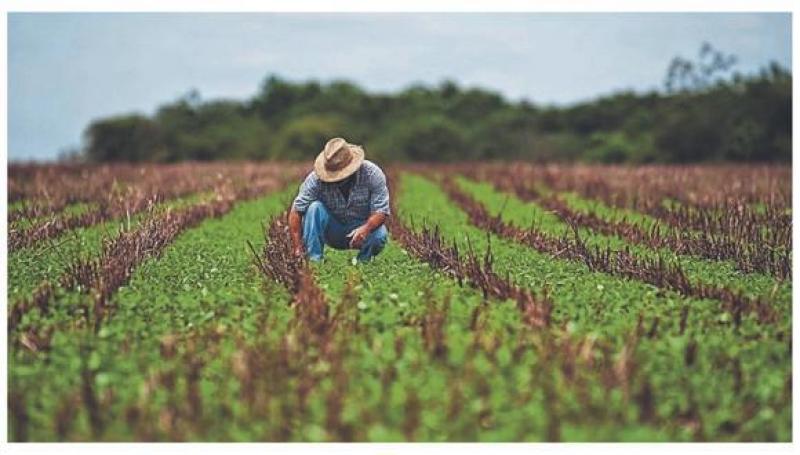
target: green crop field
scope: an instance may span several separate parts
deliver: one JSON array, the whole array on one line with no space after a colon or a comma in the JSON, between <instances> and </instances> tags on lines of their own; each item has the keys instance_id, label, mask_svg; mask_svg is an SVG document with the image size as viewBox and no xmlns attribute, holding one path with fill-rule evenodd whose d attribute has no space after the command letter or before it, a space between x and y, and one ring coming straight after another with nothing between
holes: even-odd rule
<instances>
[{"instance_id":1,"label":"green crop field","mask_svg":"<svg viewBox=\"0 0 800 455\"><path fill-rule=\"evenodd\" d=\"M508 164L411 165L387 168L392 204L387 248L370 263L352 263L355 251L327 250L323 263L307 263L292 256L285 215L307 168L291 163L187 164L170 165L13 165L9 168L8 267L8 440L14 441L790 441L792 425L791 171L787 166L604 166Z\"/></svg>"}]
</instances>

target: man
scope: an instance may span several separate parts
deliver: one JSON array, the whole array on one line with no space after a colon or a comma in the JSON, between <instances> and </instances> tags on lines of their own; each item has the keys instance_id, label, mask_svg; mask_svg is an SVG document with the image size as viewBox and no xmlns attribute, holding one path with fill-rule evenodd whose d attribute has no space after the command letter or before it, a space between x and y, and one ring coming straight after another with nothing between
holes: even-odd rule
<instances>
[{"instance_id":1,"label":"man","mask_svg":"<svg viewBox=\"0 0 800 455\"><path fill-rule=\"evenodd\" d=\"M359 249L357 261L367 262L384 248L388 235L384 222L389 213L389 194L384 173L378 166L364 158L364 151L362 147L352 144L341 138L333 138L327 142L323 150L316 158L313 171L306 177L292 206L289 216L289 225L295 254L300 255L306 254L311 261L318 261L322 259L325 244L337 249Z\"/></svg>"}]
</instances>

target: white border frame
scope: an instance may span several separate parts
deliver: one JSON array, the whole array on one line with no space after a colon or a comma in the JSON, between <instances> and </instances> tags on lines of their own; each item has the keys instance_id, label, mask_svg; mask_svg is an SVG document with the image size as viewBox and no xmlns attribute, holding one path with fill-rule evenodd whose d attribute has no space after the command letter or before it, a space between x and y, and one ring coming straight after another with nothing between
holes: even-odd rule
<instances>
[{"instance_id":1,"label":"white border frame","mask_svg":"<svg viewBox=\"0 0 800 455\"><path fill-rule=\"evenodd\" d=\"M0 5L3 16L0 32L3 40L0 100L4 107L0 117L1 155L7 164L8 151L7 56L8 12L547 12L792 12L792 63L798 62L797 29L798 2L783 0L671 0L541 0L534 2L520 0L245 0L5 0ZM734 455L742 453L795 453L795 443L709 444L623 444L619 443L555 444L438 444L428 443L406 444L307 444L303 443L243 444L116 444L45 444L37 443L7 444L7 326L4 322L0 331L2 350L0 354L0 406L1 450L10 453L24 453L59 452L64 454L149 452L157 454L188 450L194 453L216 453L230 449L245 453L304 453L308 451L321 451L337 454L363 453L392 455L402 453L428 454L449 450L471 453L499 450L509 453L529 453L533 450L551 453L605 452L617 454L669 453L673 452ZM7 314L7 223L3 222L2 233L4 240L0 247L1 303L3 314ZM794 162L799 145L793 140L793 223L800 208L796 191L800 178L795 171ZM797 375L793 374L793 440L798 434ZM1 175L3 192L0 216L7 221L7 165ZM798 364L797 311L793 311L793 367ZM793 86L793 131L798 132L797 87ZM797 246L800 236L795 230L792 243ZM793 309L797 309L798 295L793 292ZM798 263L796 254L792 263L796 274Z\"/></svg>"}]
</instances>

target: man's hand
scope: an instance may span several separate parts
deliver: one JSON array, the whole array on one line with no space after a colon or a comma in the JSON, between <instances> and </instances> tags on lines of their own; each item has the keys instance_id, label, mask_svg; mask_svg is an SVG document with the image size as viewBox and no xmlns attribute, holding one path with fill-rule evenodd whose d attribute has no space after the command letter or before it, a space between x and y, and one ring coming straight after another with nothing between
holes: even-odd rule
<instances>
[{"instance_id":1,"label":"man's hand","mask_svg":"<svg viewBox=\"0 0 800 455\"><path fill-rule=\"evenodd\" d=\"M350 238L349 246L352 248L361 248L364 241L371 232L369 225L365 223L365 224L353 230L346 236Z\"/></svg>"},{"instance_id":2,"label":"man's hand","mask_svg":"<svg viewBox=\"0 0 800 455\"><path fill-rule=\"evenodd\" d=\"M368 235L384 223L386 216L384 213L375 212L371 214L363 225L355 229L348 234L347 237L351 238L350 243L350 248L361 248Z\"/></svg>"},{"instance_id":3,"label":"man's hand","mask_svg":"<svg viewBox=\"0 0 800 455\"><path fill-rule=\"evenodd\" d=\"M290 235L291 235L293 246L293 252L295 256L302 257L305 255L305 251L302 239L301 230L302 216L297 212L291 209L288 220Z\"/></svg>"}]
</instances>

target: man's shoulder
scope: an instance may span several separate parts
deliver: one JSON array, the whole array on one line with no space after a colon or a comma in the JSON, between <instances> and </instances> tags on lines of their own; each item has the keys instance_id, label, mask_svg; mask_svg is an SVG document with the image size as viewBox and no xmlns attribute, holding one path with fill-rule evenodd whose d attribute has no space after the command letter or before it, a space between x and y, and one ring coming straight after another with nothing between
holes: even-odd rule
<instances>
[{"instance_id":1,"label":"man's shoulder","mask_svg":"<svg viewBox=\"0 0 800 455\"><path fill-rule=\"evenodd\" d=\"M383 175L382 169L376 164L370 161L365 159L362 164L362 167L367 175Z\"/></svg>"},{"instance_id":2,"label":"man's shoulder","mask_svg":"<svg viewBox=\"0 0 800 455\"><path fill-rule=\"evenodd\" d=\"M315 171L311 170L307 175L304 180L305 182L310 183L318 183L319 179Z\"/></svg>"}]
</instances>

